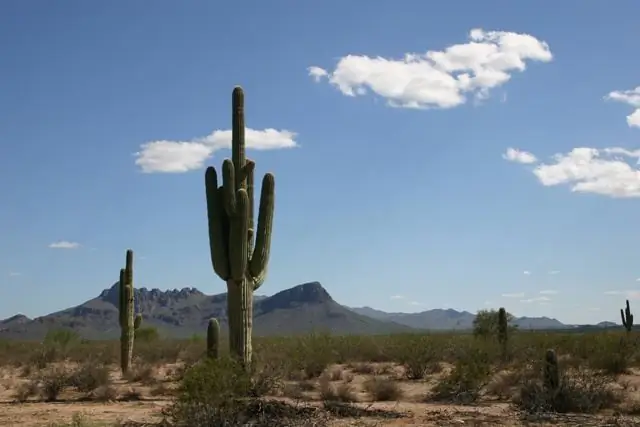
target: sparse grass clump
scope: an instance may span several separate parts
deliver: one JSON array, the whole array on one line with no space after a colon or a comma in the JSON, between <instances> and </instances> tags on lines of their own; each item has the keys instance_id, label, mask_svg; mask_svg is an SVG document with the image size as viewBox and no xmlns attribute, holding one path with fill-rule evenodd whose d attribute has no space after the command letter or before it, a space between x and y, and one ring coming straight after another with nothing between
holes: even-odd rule
<instances>
[{"instance_id":1,"label":"sparse grass clump","mask_svg":"<svg viewBox=\"0 0 640 427\"><path fill-rule=\"evenodd\" d=\"M403 396L403 392L399 384L395 381L388 378L374 377L367 380L364 384L365 391L368 393L373 401L398 401Z\"/></svg>"}]
</instances>

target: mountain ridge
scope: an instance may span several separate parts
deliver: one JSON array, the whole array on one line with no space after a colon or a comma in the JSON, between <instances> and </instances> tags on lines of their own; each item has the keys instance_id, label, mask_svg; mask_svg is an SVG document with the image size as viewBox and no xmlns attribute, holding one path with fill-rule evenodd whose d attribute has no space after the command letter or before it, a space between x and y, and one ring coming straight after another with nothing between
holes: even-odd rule
<instances>
[{"instance_id":1,"label":"mountain ridge","mask_svg":"<svg viewBox=\"0 0 640 427\"><path fill-rule=\"evenodd\" d=\"M313 331L321 331L336 334L381 334L424 331L463 331L472 329L475 314L465 311L459 312L453 309L434 309L416 313L387 312L370 307L348 307L337 303L318 281L301 284L278 292L270 296L254 295L254 335L259 336L304 334ZM225 331L227 322L226 293L208 295L193 287L165 290L142 288L135 289L135 310L143 315L143 325L157 328L161 334L168 337L183 338L198 334L204 334L208 320L213 317L218 318ZM119 336L118 312L117 307L119 291L117 282L93 298L75 306L31 319L21 313L0 321L0 338L25 339L42 339L51 328L71 328L87 339L113 339ZM570 329L575 325L566 325L556 319L524 316L515 319L514 323L522 329ZM613 322L601 322L597 325L580 325L587 328L613 327Z\"/></svg>"}]
</instances>

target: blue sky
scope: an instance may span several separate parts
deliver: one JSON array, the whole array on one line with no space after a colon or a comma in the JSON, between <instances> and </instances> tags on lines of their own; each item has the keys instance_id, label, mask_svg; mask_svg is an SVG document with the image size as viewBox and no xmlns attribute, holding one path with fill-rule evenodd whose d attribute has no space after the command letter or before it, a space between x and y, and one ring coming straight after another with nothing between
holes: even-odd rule
<instances>
[{"instance_id":1,"label":"blue sky","mask_svg":"<svg viewBox=\"0 0 640 427\"><path fill-rule=\"evenodd\" d=\"M89 300L116 280L127 248L136 250L136 285L165 289L193 286L207 293L224 292L224 283L213 274L208 251L203 175L205 165L219 165L228 155L231 90L237 83L245 88L251 151L259 175L271 170L276 176L276 217L269 277L258 293L271 294L303 282L319 280L339 303L397 311L412 311L448 307L467 310L503 306L517 315L552 316L566 322L615 321L626 296L640 300L640 231L636 228L640 191L640 72L638 2L562 2L549 6L501 1L474 3L407 1L401 6L382 0L364 2L235 1L222 5L214 1L95 2L68 0L0 3L0 244L0 319L21 312L33 317Z\"/></svg>"}]
</instances>

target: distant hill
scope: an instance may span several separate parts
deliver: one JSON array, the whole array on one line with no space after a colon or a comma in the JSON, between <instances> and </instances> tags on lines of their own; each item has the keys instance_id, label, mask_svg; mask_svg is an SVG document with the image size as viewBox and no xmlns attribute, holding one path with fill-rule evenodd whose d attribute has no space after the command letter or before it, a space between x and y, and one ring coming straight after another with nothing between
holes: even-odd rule
<instances>
[{"instance_id":1,"label":"distant hill","mask_svg":"<svg viewBox=\"0 0 640 427\"><path fill-rule=\"evenodd\" d=\"M459 312L452 309L434 309L416 313L385 312L368 307L363 307L359 308L350 308L354 312L380 320L393 322L409 326L417 329L440 330L468 330L473 328L473 322L475 318L475 314L465 311ZM555 319L544 317L537 318L527 317L515 318L513 323L521 329L532 329L536 330L543 329L562 329L571 328L571 325L566 325Z\"/></svg>"},{"instance_id":2,"label":"distant hill","mask_svg":"<svg viewBox=\"0 0 640 427\"><path fill-rule=\"evenodd\" d=\"M381 334L412 331L410 327L389 321L376 319L358 314L337 303L318 282L309 282L280 292L269 297L259 296L254 297L254 334L258 336L303 334L313 331L323 331L335 334ZM227 323L226 294L207 295L194 288L164 291L142 288L135 291L136 310L143 315L143 325L156 327L163 335L171 337L188 337L195 333L204 334L208 320L212 317L218 318L224 329ZM31 320L24 316L15 316L0 322L0 338L27 339L42 339L50 328L71 328L87 339L112 339L119 336L118 312L116 306L118 298L118 282L110 288L103 291L96 297L77 306Z\"/></svg>"}]
</instances>

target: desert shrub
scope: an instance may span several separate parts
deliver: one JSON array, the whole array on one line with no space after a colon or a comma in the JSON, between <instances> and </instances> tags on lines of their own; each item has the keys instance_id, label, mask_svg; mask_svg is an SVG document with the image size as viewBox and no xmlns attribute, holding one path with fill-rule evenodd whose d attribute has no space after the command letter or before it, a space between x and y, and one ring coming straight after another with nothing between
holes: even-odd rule
<instances>
[{"instance_id":1,"label":"desert shrub","mask_svg":"<svg viewBox=\"0 0 640 427\"><path fill-rule=\"evenodd\" d=\"M491 354L487 353L480 349L470 349L467 354L457 361L453 369L435 385L429 399L440 401L449 401L461 404L469 404L475 402L479 396L481 390L489 381L491 373Z\"/></svg>"},{"instance_id":2,"label":"desert shrub","mask_svg":"<svg viewBox=\"0 0 640 427\"><path fill-rule=\"evenodd\" d=\"M102 402L106 402L115 401L117 397L117 391L111 384L107 384L101 386L97 388L92 392L92 396L94 400Z\"/></svg>"},{"instance_id":3,"label":"desert shrub","mask_svg":"<svg viewBox=\"0 0 640 427\"><path fill-rule=\"evenodd\" d=\"M207 358L186 371L177 391L176 400L167 412L171 421L177 426L222 425L239 425L248 418L246 412L248 401L246 397L252 394L252 379L235 360L229 358L213 359Z\"/></svg>"},{"instance_id":4,"label":"desert shrub","mask_svg":"<svg viewBox=\"0 0 640 427\"><path fill-rule=\"evenodd\" d=\"M560 386L557 390L549 390L545 389L540 379L535 375L531 375L524 381L519 394L514 403L522 410L529 413L548 412L566 413L570 412L581 413L593 413L612 407L620 401L620 395L610 387L612 378L608 376L598 376L585 370L571 370L561 375Z\"/></svg>"},{"instance_id":5,"label":"desert shrub","mask_svg":"<svg viewBox=\"0 0 640 427\"><path fill-rule=\"evenodd\" d=\"M44 339L43 344L50 346L58 346L64 349L66 349L73 345L80 343L80 337L78 333L72 330L68 329L54 329L48 331Z\"/></svg>"},{"instance_id":6,"label":"desert shrub","mask_svg":"<svg viewBox=\"0 0 640 427\"><path fill-rule=\"evenodd\" d=\"M103 365L99 365L89 362L78 367L70 376L68 382L70 386L74 387L81 392L91 392L98 388L98 387L110 384L110 375L109 368Z\"/></svg>"},{"instance_id":7,"label":"desert shrub","mask_svg":"<svg viewBox=\"0 0 640 427\"><path fill-rule=\"evenodd\" d=\"M134 334L135 342L138 343L151 343L159 341L160 337L159 333L157 328L153 327L140 327L139 329L135 330Z\"/></svg>"},{"instance_id":8,"label":"desert shrub","mask_svg":"<svg viewBox=\"0 0 640 427\"><path fill-rule=\"evenodd\" d=\"M151 385L157 382L156 375L155 377L156 372L154 367L150 365L142 363L137 363L127 372L126 379L129 382L139 382L146 385Z\"/></svg>"},{"instance_id":9,"label":"desert shrub","mask_svg":"<svg viewBox=\"0 0 640 427\"><path fill-rule=\"evenodd\" d=\"M18 402L24 402L28 400L28 399L37 395L39 391L39 389L37 381L29 381L20 384L15 391L13 397Z\"/></svg>"},{"instance_id":10,"label":"desert shrub","mask_svg":"<svg viewBox=\"0 0 640 427\"><path fill-rule=\"evenodd\" d=\"M367 392L374 401L397 401L402 397L403 393L399 384L391 379L387 378L374 377L367 380L364 384L365 391Z\"/></svg>"},{"instance_id":11,"label":"desert shrub","mask_svg":"<svg viewBox=\"0 0 640 427\"><path fill-rule=\"evenodd\" d=\"M70 379L68 371L62 367L53 367L41 373L39 379L41 396L48 401L56 401L64 389L69 385Z\"/></svg>"},{"instance_id":12,"label":"desert shrub","mask_svg":"<svg viewBox=\"0 0 640 427\"><path fill-rule=\"evenodd\" d=\"M440 362L442 359L442 353L437 351L435 347L425 337L422 339L417 338L413 339L408 338L405 342L392 349L393 358L404 367L405 375L407 379L415 380L422 379L427 375L437 372L441 369Z\"/></svg>"},{"instance_id":13,"label":"desert shrub","mask_svg":"<svg viewBox=\"0 0 640 427\"><path fill-rule=\"evenodd\" d=\"M348 383L343 383L336 385L331 383L329 376L324 375L319 378L319 387L321 399L326 402L355 402L357 399L352 385Z\"/></svg>"}]
</instances>

